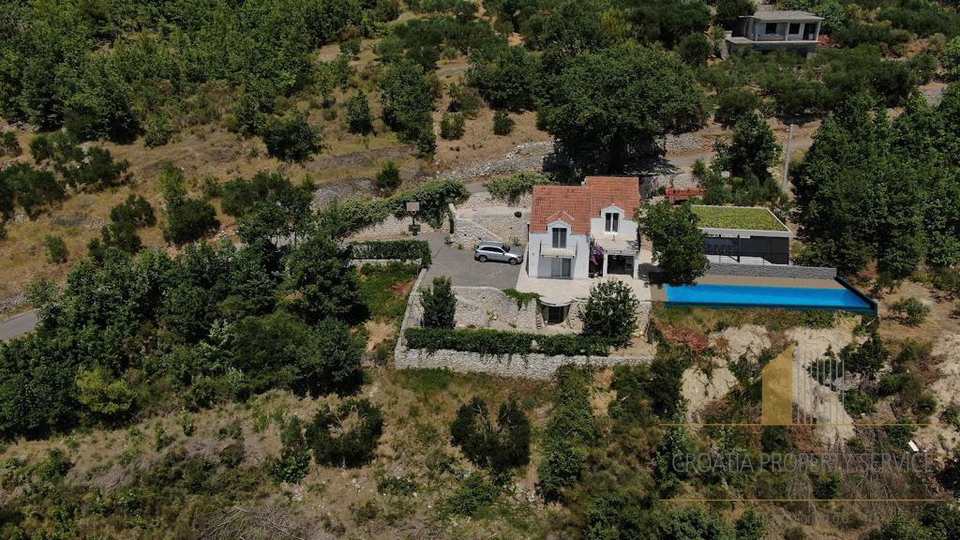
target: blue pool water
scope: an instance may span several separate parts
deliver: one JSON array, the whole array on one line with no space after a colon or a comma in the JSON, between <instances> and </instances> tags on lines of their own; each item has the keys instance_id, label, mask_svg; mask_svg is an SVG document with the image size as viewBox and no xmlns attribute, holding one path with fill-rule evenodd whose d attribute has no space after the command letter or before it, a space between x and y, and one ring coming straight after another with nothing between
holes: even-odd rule
<instances>
[{"instance_id":1,"label":"blue pool water","mask_svg":"<svg viewBox=\"0 0 960 540\"><path fill-rule=\"evenodd\" d=\"M813 309L864 312L874 312L871 304L849 289L828 289L789 287L766 287L702 284L698 285L672 286L666 284L667 302L672 305L702 306L711 307L764 307L794 309Z\"/></svg>"}]
</instances>

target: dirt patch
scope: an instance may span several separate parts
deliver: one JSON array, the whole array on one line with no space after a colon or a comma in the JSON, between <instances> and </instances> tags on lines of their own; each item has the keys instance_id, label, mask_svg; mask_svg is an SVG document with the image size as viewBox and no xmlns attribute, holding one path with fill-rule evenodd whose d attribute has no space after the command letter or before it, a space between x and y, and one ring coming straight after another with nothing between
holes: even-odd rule
<instances>
[{"instance_id":1,"label":"dirt patch","mask_svg":"<svg viewBox=\"0 0 960 540\"><path fill-rule=\"evenodd\" d=\"M960 332L960 321L951 315L957 305L923 284L911 281L905 281L892 293L880 297L881 335L894 337L899 340L911 339L924 342L935 342L947 333ZM930 313L921 325L914 327L904 325L899 318L890 311L890 307L899 300L908 297L914 297L931 308Z\"/></svg>"},{"instance_id":2,"label":"dirt patch","mask_svg":"<svg viewBox=\"0 0 960 540\"><path fill-rule=\"evenodd\" d=\"M932 416L931 422L942 422L940 416L944 409L952 404L960 404L960 397L956 394L960 386L960 333L951 333L943 336L936 343L932 351L932 356L942 359L938 366L941 376L938 380L929 385L930 391L936 396L937 406ZM947 425L935 425L920 428L917 432L915 441L928 451L941 451L945 453L953 451L960 443L960 434L955 427Z\"/></svg>"},{"instance_id":3,"label":"dirt patch","mask_svg":"<svg viewBox=\"0 0 960 540\"><path fill-rule=\"evenodd\" d=\"M381 343L395 339L397 330L394 324L390 322L372 321L368 321L365 325L369 335L366 345L366 351L371 352Z\"/></svg>"},{"instance_id":4,"label":"dirt patch","mask_svg":"<svg viewBox=\"0 0 960 540\"><path fill-rule=\"evenodd\" d=\"M722 331L711 334L710 341L716 346L724 343L729 359L735 360L747 353L758 354L771 345L768 330L758 325L743 325L745 326L727 328Z\"/></svg>"}]
</instances>

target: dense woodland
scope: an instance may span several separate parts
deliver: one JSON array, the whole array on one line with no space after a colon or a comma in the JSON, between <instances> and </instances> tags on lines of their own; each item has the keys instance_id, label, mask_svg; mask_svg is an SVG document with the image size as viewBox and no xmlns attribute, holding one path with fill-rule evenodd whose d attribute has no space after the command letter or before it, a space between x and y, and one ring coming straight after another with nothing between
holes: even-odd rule
<instances>
[{"instance_id":1,"label":"dense woodland","mask_svg":"<svg viewBox=\"0 0 960 540\"><path fill-rule=\"evenodd\" d=\"M757 508L681 506L658 501L679 494L773 498L788 489L832 499L851 494L856 478L678 477L666 465L673 456L699 447L741 452L788 451L809 444L805 436L776 429L689 430L658 425L682 417L681 376L691 366L709 364L711 351L658 334L657 358L650 366L617 369L601 389L591 373L564 367L551 385L527 387L437 373L397 374L383 369L393 343L366 350L372 323L396 324L417 268L356 269L347 236L403 211L405 201L419 200L422 219L439 226L448 205L469 195L458 181L432 181L404 189L396 164L386 163L373 182L377 196L311 208L314 184L272 169L236 178L188 178L176 163L163 163L151 188L163 202L157 207L134 193L110 210L110 219L82 253L69 254L61 238L47 235L43 250L52 265L79 259L63 284L40 279L26 292L42 321L36 333L0 346L0 446L52 442L40 458L5 455L0 463L0 536L18 539L304 537L310 522L336 537L440 537L455 524L470 539L495 526L504 538L558 537L591 539L686 538L753 540L770 535L805 539L803 529L765 525ZM664 136L694 131L714 122L730 129L710 160L693 169L711 204L766 205L799 227L798 262L835 266L849 278L874 269L881 285L923 274L946 294L960 295L960 12L954 0L788 0L778 8L811 10L823 17L827 46L812 58L771 53L718 58L724 30L757 7L748 0L241 0L3 0L0 4L0 116L11 129L0 136L0 152L11 159L0 171L0 242L17 234L17 215L34 220L74 196L106 194L132 183L130 164L103 147L109 143L159 149L199 125L228 130L241 140L259 139L280 168L322 156L332 143L308 112L344 103L348 132L367 137L383 126L428 163L439 141L463 138L465 121L484 109L496 110L491 133L508 136L519 113L536 110L537 125L557 141L547 176L521 175L492 185L493 195L516 199L538 182L576 182L586 173L640 172L664 151ZM878 400L892 400L905 419L929 419L930 348L881 336L865 321L856 329L866 342L837 352L862 374L849 411L871 415ZM840 503L827 507L778 505L776 509L800 515L847 512L856 518L848 537L943 540L960 537L960 512L946 504L868 515ZM195 418L221 410L257 409L280 394L319 405L303 418L279 409L255 434L275 426L281 444L264 459L246 457L240 424L219 428L223 449L208 454L187 452ZM350 506L351 523L305 513L291 493L322 498L325 485L298 486L313 470L370 468L387 454L391 472L377 464L376 501ZM111 488L72 476L71 445L83 434L116 432L151 448L156 459L117 458L129 471ZM760 370L777 350L737 359L734 398L712 414L717 423L745 421L757 413ZM808 153L791 171L792 196L783 195L773 171L783 153L768 121L822 122ZM960 491L960 460L954 458L935 478L885 479L919 498ZM260 506L302 519L287 529L256 529L275 514L221 521L223 508ZM832 326L833 316L779 313L753 323L773 329ZM400 388L420 399L408 410L383 408L361 390L372 385L387 394ZM529 349L496 336L421 329L422 340L450 339ZM875 450L900 448L910 432L870 429ZM437 64L459 58L468 65L459 84L441 84ZM516 502L510 487L529 473L537 475L533 502ZM182 419L176 435L157 425L148 445L140 426L174 414ZM141 231L158 225L167 249L145 250ZM933 82L950 84L937 104L928 104L918 87ZM213 238L227 217L235 223L238 244ZM455 413L429 424L436 403L453 400ZM629 341L633 327L591 343L605 351L610 340ZM31 132L28 147L21 149L13 129ZM318 51L335 43L338 56L322 61ZM583 341L556 339L553 347L583 347ZM396 447L410 452L410 462L394 456ZM943 420L960 427L960 411ZM428 523L406 527L410 514ZM358 64L362 46L374 59Z\"/></svg>"}]
</instances>

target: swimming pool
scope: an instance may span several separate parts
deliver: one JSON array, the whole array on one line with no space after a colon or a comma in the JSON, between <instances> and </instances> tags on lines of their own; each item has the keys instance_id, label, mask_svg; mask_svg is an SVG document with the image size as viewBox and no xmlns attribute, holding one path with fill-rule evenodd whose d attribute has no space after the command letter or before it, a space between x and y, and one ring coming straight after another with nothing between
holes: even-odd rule
<instances>
[{"instance_id":1,"label":"swimming pool","mask_svg":"<svg viewBox=\"0 0 960 540\"><path fill-rule=\"evenodd\" d=\"M842 288L771 287L731 285L699 284L700 285L665 286L668 305L741 308L752 307L765 307L789 309L810 309L875 313L875 307L863 297L846 286Z\"/></svg>"}]
</instances>

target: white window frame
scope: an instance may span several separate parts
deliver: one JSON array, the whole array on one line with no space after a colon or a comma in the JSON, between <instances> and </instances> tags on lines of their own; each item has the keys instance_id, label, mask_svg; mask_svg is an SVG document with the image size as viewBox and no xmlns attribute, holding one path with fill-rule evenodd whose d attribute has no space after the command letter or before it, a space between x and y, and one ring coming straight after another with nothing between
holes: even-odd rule
<instances>
[{"instance_id":1,"label":"white window frame","mask_svg":"<svg viewBox=\"0 0 960 540\"><path fill-rule=\"evenodd\" d=\"M605 232L610 233L619 233L619 226L621 217L621 213L616 211L609 211L604 213L604 228Z\"/></svg>"},{"instance_id":2,"label":"white window frame","mask_svg":"<svg viewBox=\"0 0 960 540\"><path fill-rule=\"evenodd\" d=\"M567 227L555 226L551 228L551 245L553 249L566 249L569 238L569 230ZM558 239L562 239L562 243L558 242Z\"/></svg>"}]
</instances>

